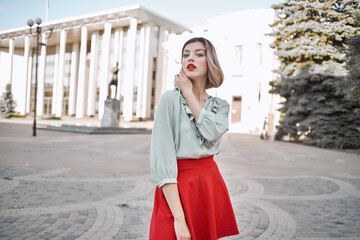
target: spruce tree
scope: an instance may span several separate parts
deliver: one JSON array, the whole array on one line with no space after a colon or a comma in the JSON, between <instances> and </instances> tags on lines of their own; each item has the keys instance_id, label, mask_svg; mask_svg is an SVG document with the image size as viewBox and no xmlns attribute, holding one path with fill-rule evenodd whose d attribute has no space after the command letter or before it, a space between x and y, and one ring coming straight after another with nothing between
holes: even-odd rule
<instances>
[{"instance_id":1,"label":"spruce tree","mask_svg":"<svg viewBox=\"0 0 360 240\"><path fill-rule=\"evenodd\" d=\"M344 99L344 81L347 71L345 60L346 41L358 31L354 17L359 8L359 0L326 1L322 0L288 0L283 3L273 5L273 9L278 13L278 18L272 26L274 31L269 35L274 36L274 42L271 46L280 60L280 66L277 70L279 78L271 83L271 93L277 93L284 98L283 106L280 110L283 116L275 138L280 140L284 135L288 135L294 140L302 140L306 143L329 148L352 148L360 147L360 133L358 129L360 122L359 116L353 113L360 107Z\"/></svg>"},{"instance_id":2,"label":"spruce tree","mask_svg":"<svg viewBox=\"0 0 360 240\"><path fill-rule=\"evenodd\" d=\"M2 98L0 101L0 116L3 117L7 118L15 115L15 111L16 103L13 98L13 96L11 90L11 84L7 84L6 86L6 90L3 94Z\"/></svg>"},{"instance_id":3,"label":"spruce tree","mask_svg":"<svg viewBox=\"0 0 360 240\"><path fill-rule=\"evenodd\" d=\"M340 76L345 76L347 73L345 62L345 52L346 42L348 38L356 34L359 29L356 26L356 21L355 16L360 6L359 0L342 0L338 1L330 0L288 0L284 3L276 4L271 7L277 12L278 20L271 25L273 32L269 35L274 37L274 43L270 46L275 48L275 53L278 57L280 61L280 66L279 73L285 77L294 76L298 74L307 66L310 73L319 73Z\"/></svg>"},{"instance_id":4,"label":"spruce tree","mask_svg":"<svg viewBox=\"0 0 360 240\"><path fill-rule=\"evenodd\" d=\"M306 69L301 73L294 77L283 78L283 85L281 89L278 93L288 99L280 110L286 114L278 129L277 138L281 135L289 134L291 138L297 140L303 138L304 143L326 148L360 148L360 117L354 113L354 109L359 109L359 106L352 102L347 101L344 97L343 85L338 83L343 81L343 77L338 76L309 73Z\"/></svg>"}]
</instances>

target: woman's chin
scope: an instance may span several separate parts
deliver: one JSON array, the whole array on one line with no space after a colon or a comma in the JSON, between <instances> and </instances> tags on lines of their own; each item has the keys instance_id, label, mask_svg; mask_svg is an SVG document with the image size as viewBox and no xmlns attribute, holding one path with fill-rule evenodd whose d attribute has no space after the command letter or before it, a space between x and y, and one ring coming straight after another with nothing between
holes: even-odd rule
<instances>
[{"instance_id":1,"label":"woman's chin","mask_svg":"<svg viewBox=\"0 0 360 240\"><path fill-rule=\"evenodd\" d=\"M193 81L196 80L206 79L206 76L201 75L194 73L188 73L190 74L186 74L186 75L189 79Z\"/></svg>"},{"instance_id":2,"label":"woman's chin","mask_svg":"<svg viewBox=\"0 0 360 240\"><path fill-rule=\"evenodd\" d=\"M189 78L195 78L199 77L197 73L187 70L185 73L185 75Z\"/></svg>"}]
</instances>

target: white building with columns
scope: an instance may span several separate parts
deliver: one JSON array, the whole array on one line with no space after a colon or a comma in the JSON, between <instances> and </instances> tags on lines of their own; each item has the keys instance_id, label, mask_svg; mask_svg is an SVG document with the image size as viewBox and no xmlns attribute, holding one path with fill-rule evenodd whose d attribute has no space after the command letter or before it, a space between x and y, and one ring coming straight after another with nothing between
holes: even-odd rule
<instances>
[{"instance_id":1,"label":"white building with columns","mask_svg":"<svg viewBox=\"0 0 360 240\"><path fill-rule=\"evenodd\" d=\"M43 23L41 25L43 32L41 42L47 44L41 46L39 50L38 67L37 116L53 114L59 117L67 115L81 118L88 116L102 118L104 110L104 102L108 95L108 84L112 77L112 70L118 62L119 70L118 75L118 89L116 98L121 100L121 111L125 121L136 119L152 119L154 112L154 107L163 91L167 67L166 53L163 46L170 34L178 34L189 30L181 25L161 16L138 5L132 5L124 7ZM14 98L17 103L16 111L23 115L32 112L34 100L35 66L36 50L36 38L29 34L29 26L0 32L0 93L4 92L7 84L11 84ZM54 30L51 37L47 40L47 29L50 24L54 25Z\"/></svg>"},{"instance_id":2,"label":"white building with columns","mask_svg":"<svg viewBox=\"0 0 360 240\"><path fill-rule=\"evenodd\" d=\"M270 133L274 133L275 126L279 119L279 114L276 110L279 101L278 97L269 94L269 82L277 77L273 72L278 63L269 45L273 40L265 34L272 32L269 26L275 19L275 12L271 9L246 10L228 13L208 19L208 24L191 30L137 5L125 7L59 20L42 24L44 30L50 23L56 27L52 37L47 40L44 34L41 41L47 44L41 47L39 55L39 64L37 106L37 115L53 114L57 116L74 116L79 119L88 116L101 119L104 111L104 101L108 95L108 84L112 76L111 71L118 61L120 70L118 74L118 90L116 98L121 101L121 112L125 121L137 119L152 119L161 95L166 90L173 88L174 75L180 71L181 49L185 41L193 37L203 36L209 39L216 47L221 65L225 75L225 80L221 88L209 90L209 94L226 99L231 107L229 122L231 132L259 133L262 129L265 116L268 120ZM7 83L12 83L13 94L18 106L15 110L23 114L31 113L32 106L35 68L35 38L30 36L28 27L0 32L0 92L4 92Z\"/></svg>"}]
</instances>

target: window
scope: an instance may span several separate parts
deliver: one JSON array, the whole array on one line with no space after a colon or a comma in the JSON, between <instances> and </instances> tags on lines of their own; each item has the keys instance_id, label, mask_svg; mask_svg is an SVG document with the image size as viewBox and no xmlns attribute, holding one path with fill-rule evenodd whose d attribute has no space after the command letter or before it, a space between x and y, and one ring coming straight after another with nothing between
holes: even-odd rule
<instances>
[{"instance_id":1,"label":"window","mask_svg":"<svg viewBox=\"0 0 360 240\"><path fill-rule=\"evenodd\" d=\"M235 63L238 65L242 65L242 45L235 45Z\"/></svg>"},{"instance_id":2,"label":"window","mask_svg":"<svg viewBox=\"0 0 360 240\"><path fill-rule=\"evenodd\" d=\"M259 82L258 96L258 101L260 104L261 98L261 82Z\"/></svg>"},{"instance_id":3,"label":"window","mask_svg":"<svg viewBox=\"0 0 360 240\"><path fill-rule=\"evenodd\" d=\"M262 44L261 43L257 43L257 48L259 59L259 65L262 65Z\"/></svg>"}]
</instances>

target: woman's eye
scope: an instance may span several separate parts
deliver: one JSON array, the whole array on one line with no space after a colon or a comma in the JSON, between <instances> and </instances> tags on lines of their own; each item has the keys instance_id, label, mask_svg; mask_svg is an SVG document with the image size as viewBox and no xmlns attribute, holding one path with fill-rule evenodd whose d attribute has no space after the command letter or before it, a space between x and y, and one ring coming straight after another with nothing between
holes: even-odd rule
<instances>
[{"instance_id":1,"label":"woman's eye","mask_svg":"<svg viewBox=\"0 0 360 240\"><path fill-rule=\"evenodd\" d=\"M204 55L200 53L196 55L199 57L203 57Z\"/></svg>"},{"instance_id":2,"label":"woman's eye","mask_svg":"<svg viewBox=\"0 0 360 240\"><path fill-rule=\"evenodd\" d=\"M189 56L189 54L183 54L184 59L185 58Z\"/></svg>"}]
</instances>

